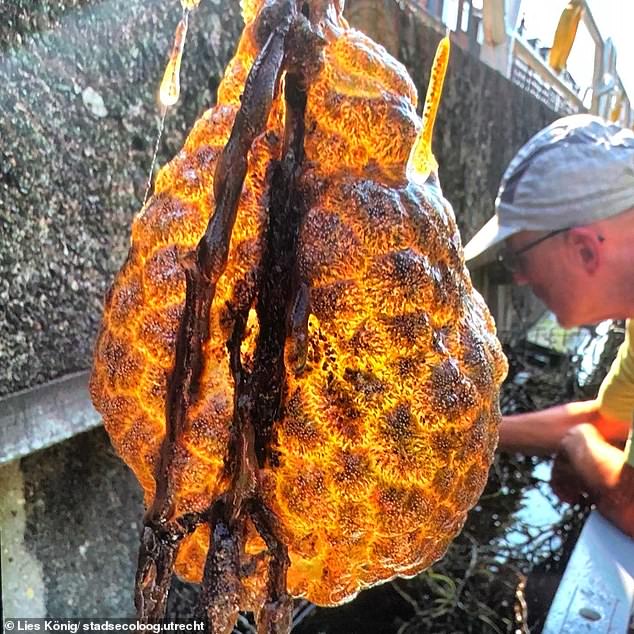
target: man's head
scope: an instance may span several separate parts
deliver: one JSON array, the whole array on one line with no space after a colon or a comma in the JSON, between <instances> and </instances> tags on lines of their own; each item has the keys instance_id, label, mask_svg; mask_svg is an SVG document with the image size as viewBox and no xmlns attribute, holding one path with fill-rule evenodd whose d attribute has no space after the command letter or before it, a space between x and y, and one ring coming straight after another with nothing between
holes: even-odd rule
<instances>
[{"instance_id":1,"label":"man's head","mask_svg":"<svg viewBox=\"0 0 634 634\"><path fill-rule=\"evenodd\" d=\"M515 283L529 284L533 290L556 315L563 326L594 322L605 318L634 316L634 278L634 211L634 132L589 115L574 115L556 121L533 137L514 157L504 174L496 201L496 214L465 247L466 260L482 260L495 249L503 263L513 272Z\"/></svg>"}]
</instances>

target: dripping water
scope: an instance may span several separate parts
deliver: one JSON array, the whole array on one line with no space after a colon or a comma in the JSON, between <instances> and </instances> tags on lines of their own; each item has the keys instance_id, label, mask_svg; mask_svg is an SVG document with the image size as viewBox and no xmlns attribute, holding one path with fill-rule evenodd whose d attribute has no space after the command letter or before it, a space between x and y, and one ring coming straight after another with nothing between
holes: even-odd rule
<instances>
[{"instance_id":1,"label":"dripping water","mask_svg":"<svg viewBox=\"0 0 634 634\"><path fill-rule=\"evenodd\" d=\"M146 204L152 186L153 176L161 140L164 131L167 112L170 107L176 104L180 95L180 67L187 33L189 14L197 5L199 0L181 0L182 10L182 17L177 26L172 48L161 83L159 91L160 115L156 141L144 194L142 206Z\"/></svg>"}]
</instances>

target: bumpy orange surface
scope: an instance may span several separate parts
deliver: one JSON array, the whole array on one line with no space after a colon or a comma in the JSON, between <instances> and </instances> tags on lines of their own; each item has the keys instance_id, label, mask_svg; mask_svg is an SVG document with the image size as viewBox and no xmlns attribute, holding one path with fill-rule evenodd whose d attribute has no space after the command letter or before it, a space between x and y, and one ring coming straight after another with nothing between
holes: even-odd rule
<instances>
[{"instance_id":1,"label":"bumpy orange surface","mask_svg":"<svg viewBox=\"0 0 634 634\"><path fill-rule=\"evenodd\" d=\"M401 65L365 36L349 28L340 14L331 11L323 26L327 41L324 66L308 91L304 166L299 185L312 202L301 228L298 252L299 271L311 290L307 364L299 372L288 362L283 407L273 429L272 461L259 472L266 503L279 520L290 557L289 592L326 606L342 602L363 588L398 575L413 575L441 557L483 489L497 440L498 389L507 369L489 313L466 273L454 215L433 177L425 181L409 158L420 127L414 86ZM212 182L216 160L228 138L246 75L257 53L251 26L260 2L244 5L246 28L219 90L218 103L196 123L181 152L159 173L153 197L133 221L131 250L107 297L102 329L97 344L90 392L118 452L135 472L150 504L155 492L154 473L165 428L166 383L174 362L174 343L186 293L181 258L196 246L214 209ZM260 278L269 184L267 168L280 154L283 101L279 96L269 119L269 131L258 138L251 151L228 260L213 302L200 399L188 413L185 435L179 440L172 478L176 502L175 515L204 510L230 485L224 471L231 429L234 387L226 346L236 310L252 307L242 352L244 365L251 363L258 329L254 304ZM177 571L188 580L200 580L208 545L208 527L202 526L185 539L178 556ZM253 528L246 550L254 554L266 548Z\"/></svg>"}]
</instances>

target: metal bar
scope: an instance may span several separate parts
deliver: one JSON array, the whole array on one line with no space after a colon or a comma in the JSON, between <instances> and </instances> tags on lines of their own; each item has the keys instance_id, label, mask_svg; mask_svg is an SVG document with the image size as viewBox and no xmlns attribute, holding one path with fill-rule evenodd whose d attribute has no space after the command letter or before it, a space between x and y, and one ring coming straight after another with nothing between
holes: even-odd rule
<instances>
[{"instance_id":1,"label":"metal bar","mask_svg":"<svg viewBox=\"0 0 634 634\"><path fill-rule=\"evenodd\" d=\"M590 110L592 114L597 115L599 111L599 91L602 83L603 75L603 70L602 66L603 60L603 53L604 45L602 40L597 43L595 39L595 48L592 85L592 97Z\"/></svg>"},{"instance_id":2,"label":"metal bar","mask_svg":"<svg viewBox=\"0 0 634 634\"><path fill-rule=\"evenodd\" d=\"M458 7L456 20L456 24L454 30L458 33L462 32L462 21L464 5L464 0L458 0Z\"/></svg>"},{"instance_id":3,"label":"metal bar","mask_svg":"<svg viewBox=\"0 0 634 634\"><path fill-rule=\"evenodd\" d=\"M92 406L88 391L88 372L74 374L38 387L14 394L0 401L0 465L67 439L79 433L101 425L101 417Z\"/></svg>"}]
</instances>

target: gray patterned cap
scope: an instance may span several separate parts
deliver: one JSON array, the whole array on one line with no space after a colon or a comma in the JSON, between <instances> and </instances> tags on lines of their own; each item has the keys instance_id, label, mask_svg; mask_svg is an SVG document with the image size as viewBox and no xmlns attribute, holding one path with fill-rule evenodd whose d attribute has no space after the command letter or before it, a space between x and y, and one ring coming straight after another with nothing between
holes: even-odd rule
<instances>
[{"instance_id":1,"label":"gray patterned cap","mask_svg":"<svg viewBox=\"0 0 634 634\"><path fill-rule=\"evenodd\" d=\"M495 214L468 243L464 249L466 261L474 259L512 235L524 230L550 231L584 225L619 214L634 207L634 132L591 115L578 114L559 119L539 132L522 147L509 164L503 176L495 203Z\"/></svg>"}]
</instances>

